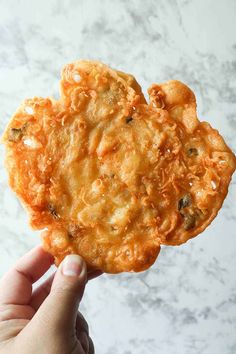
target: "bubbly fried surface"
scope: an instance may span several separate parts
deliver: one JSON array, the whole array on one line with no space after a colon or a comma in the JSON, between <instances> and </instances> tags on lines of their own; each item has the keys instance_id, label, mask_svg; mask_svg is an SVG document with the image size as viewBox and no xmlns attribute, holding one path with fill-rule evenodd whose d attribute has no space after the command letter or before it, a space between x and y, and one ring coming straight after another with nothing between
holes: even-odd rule
<instances>
[{"instance_id":1,"label":"bubbly fried surface","mask_svg":"<svg viewBox=\"0 0 236 354\"><path fill-rule=\"evenodd\" d=\"M152 265L158 255L161 244L178 245L202 232L211 222L220 208L227 193L229 183L236 166L236 159L218 132L205 122L198 122L195 97L189 88L179 81L171 81L158 85L154 84L148 89L151 104L147 104L138 84L132 76L111 69L100 62L78 61L63 67L60 100L36 98L25 100L10 121L3 138L7 148L6 164L9 174L10 185L29 211L31 226L36 229L46 229L43 233L43 242L45 249L55 256L57 265L67 254L78 253L85 259L89 267L111 273L126 271L142 271Z\"/></svg>"}]
</instances>

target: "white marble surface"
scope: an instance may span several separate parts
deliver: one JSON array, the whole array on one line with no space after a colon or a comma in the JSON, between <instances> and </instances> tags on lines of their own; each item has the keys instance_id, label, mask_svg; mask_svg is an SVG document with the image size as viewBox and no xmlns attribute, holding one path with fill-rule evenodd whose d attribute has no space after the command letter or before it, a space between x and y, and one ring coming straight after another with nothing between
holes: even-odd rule
<instances>
[{"instance_id":1,"label":"white marble surface","mask_svg":"<svg viewBox=\"0 0 236 354\"><path fill-rule=\"evenodd\" d=\"M221 132L230 146L236 151L236 0L150 0L125 1L33 0L0 0L0 127L1 133L9 118L24 97L53 95L58 97L58 79L62 65L79 58L99 59L112 66L134 74L145 90L152 83L174 78L182 80L191 86L197 94L199 115L208 121ZM226 201L218 217L201 236L180 247L164 249L155 265L147 272L140 274L105 275L89 284L81 309L87 317L98 354L236 354L236 178L234 178ZM3 147L0 151L0 273L4 273L18 257L40 241L36 234L29 229L25 213L8 187L6 174L3 167Z\"/></svg>"}]
</instances>

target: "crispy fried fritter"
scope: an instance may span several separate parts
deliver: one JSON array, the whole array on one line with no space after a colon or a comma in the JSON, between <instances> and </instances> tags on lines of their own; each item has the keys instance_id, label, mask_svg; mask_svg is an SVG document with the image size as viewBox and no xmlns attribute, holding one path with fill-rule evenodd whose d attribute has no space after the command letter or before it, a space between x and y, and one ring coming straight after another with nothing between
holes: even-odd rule
<instances>
[{"instance_id":1,"label":"crispy fried fritter","mask_svg":"<svg viewBox=\"0 0 236 354\"><path fill-rule=\"evenodd\" d=\"M202 232L217 214L227 193L229 183L236 166L236 159L218 132L207 123L199 121L196 114L196 103L194 93L180 81L172 81L159 85L153 85L148 89L151 104L147 104L138 84L132 76L111 69L102 63L89 61L79 61L68 65L62 70L61 98L58 102L50 98L35 98L25 100L10 121L3 138L7 148L6 164L9 174L10 185L29 211L31 227L38 229L46 229L43 233L43 242L45 249L54 255L57 265L67 254L78 253L85 259L89 267L111 273L126 271L142 271L152 265L158 255L161 244L178 245Z\"/></svg>"}]
</instances>

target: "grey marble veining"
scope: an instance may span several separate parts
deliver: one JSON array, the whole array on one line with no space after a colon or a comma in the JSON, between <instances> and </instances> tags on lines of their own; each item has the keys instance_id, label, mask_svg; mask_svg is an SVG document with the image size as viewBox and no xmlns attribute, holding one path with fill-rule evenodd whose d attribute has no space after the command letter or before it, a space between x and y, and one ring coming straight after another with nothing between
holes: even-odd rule
<instances>
[{"instance_id":1,"label":"grey marble veining","mask_svg":"<svg viewBox=\"0 0 236 354\"><path fill-rule=\"evenodd\" d=\"M120 70L133 73L145 91L150 84L175 78L186 82L196 92L199 116L208 121L221 132L230 146L236 151L236 2L232 0L153 0L110 1L88 0L84 1L40 0L0 0L0 133L23 98L33 96L58 96L58 81L61 68L64 64L79 58L88 58L101 60ZM236 195L236 177L234 177L227 198L221 211L210 227L199 237L180 247L164 247L154 266L149 271L139 274L105 275L89 283L81 309L88 319L98 354L236 354L236 348ZM0 150L0 274L4 273L17 258L39 242L38 233L29 230L25 213L7 184L7 176L3 166L4 151L1 145Z\"/></svg>"}]
</instances>

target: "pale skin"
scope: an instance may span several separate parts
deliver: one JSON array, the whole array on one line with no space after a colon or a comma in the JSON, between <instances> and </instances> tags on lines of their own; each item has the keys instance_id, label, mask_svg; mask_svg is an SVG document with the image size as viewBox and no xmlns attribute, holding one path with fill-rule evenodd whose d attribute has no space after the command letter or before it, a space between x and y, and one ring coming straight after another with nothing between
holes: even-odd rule
<instances>
[{"instance_id":1,"label":"pale skin","mask_svg":"<svg viewBox=\"0 0 236 354\"><path fill-rule=\"evenodd\" d=\"M53 258L40 247L36 247L20 259L16 264L0 281L0 354L85 354L90 354L94 353L94 349L92 341L89 335L87 323L78 310L84 291L87 281L101 274L99 271L87 272L86 265L81 257L74 255L66 257L54 274L39 287L32 292L32 286L50 267L53 263Z\"/></svg>"}]
</instances>

